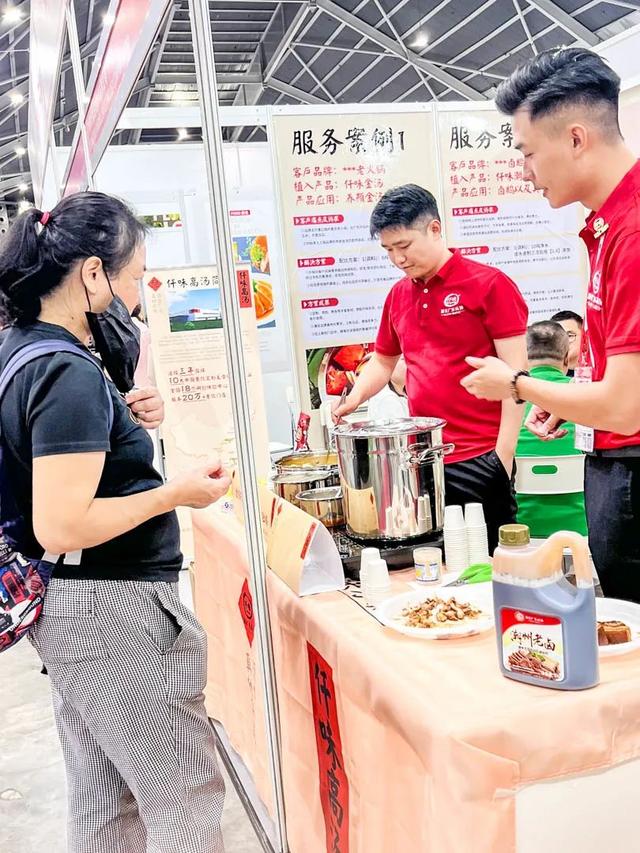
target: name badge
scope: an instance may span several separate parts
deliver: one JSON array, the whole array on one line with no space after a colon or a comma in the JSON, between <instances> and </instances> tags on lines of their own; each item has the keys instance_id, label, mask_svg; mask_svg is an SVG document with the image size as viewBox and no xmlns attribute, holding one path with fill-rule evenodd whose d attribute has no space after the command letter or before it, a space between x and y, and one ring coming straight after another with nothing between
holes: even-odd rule
<instances>
[{"instance_id":1,"label":"name badge","mask_svg":"<svg viewBox=\"0 0 640 853\"><path fill-rule=\"evenodd\" d=\"M576 449L586 453L592 453L594 449L594 443L595 433L593 428L575 424L575 438L574 445ZM589 366L580 366L575 369L574 380L577 384L586 384L592 382L592 368Z\"/></svg>"}]
</instances>

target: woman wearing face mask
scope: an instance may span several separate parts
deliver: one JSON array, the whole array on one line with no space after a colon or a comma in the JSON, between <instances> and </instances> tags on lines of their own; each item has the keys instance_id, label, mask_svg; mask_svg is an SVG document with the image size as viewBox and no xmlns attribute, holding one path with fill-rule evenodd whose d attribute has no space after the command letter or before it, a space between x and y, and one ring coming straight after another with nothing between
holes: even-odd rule
<instances>
[{"instance_id":1,"label":"woman wearing face mask","mask_svg":"<svg viewBox=\"0 0 640 853\"><path fill-rule=\"evenodd\" d=\"M224 792L202 694L206 678L206 636L195 618L177 599L177 580L182 561L175 507L207 507L227 492L230 480L217 461L165 484L152 466L153 444L112 383L106 383L99 366L73 353L57 352L30 362L14 376L0 404L0 432L4 452L3 469L26 525L22 541L15 543L26 557L40 558L44 552L66 555L56 563L41 617L31 629L31 639L49 673L56 721L68 772L68 843L71 853L176 853L219 853L223 848L219 825ZM18 350L36 341L63 341L83 351L91 330L113 380L135 349L123 318L114 323L113 292L123 277L135 276L144 262L144 228L122 201L92 191L66 197L49 214L31 209L18 217L0 248L0 292L6 320L13 324L0 352L0 371Z\"/></svg>"}]
</instances>

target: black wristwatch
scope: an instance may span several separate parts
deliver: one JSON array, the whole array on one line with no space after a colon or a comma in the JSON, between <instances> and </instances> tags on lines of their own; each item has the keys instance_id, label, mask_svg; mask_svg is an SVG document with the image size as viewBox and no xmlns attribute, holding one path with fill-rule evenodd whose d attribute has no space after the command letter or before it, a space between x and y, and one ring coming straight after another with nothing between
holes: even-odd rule
<instances>
[{"instance_id":1,"label":"black wristwatch","mask_svg":"<svg viewBox=\"0 0 640 853\"><path fill-rule=\"evenodd\" d=\"M515 372L511 380L511 391L512 397L516 404L522 404L526 401L519 397L517 389L517 382L520 377L523 376L529 377L530 375L529 371L525 370L520 370Z\"/></svg>"}]
</instances>

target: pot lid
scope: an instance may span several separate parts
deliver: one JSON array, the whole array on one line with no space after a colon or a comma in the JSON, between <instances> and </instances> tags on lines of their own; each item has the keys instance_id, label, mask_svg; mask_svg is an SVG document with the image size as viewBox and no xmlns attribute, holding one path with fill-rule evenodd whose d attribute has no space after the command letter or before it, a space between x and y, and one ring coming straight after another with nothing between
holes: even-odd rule
<instances>
[{"instance_id":1,"label":"pot lid","mask_svg":"<svg viewBox=\"0 0 640 853\"><path fill-rule=\"evenodd\" d=\"M387 420L361 421L353 423L342 423L334 428L335 435L351 438L380 437L391 437L399 435L408 435L427 432L443 428L446 424L445 419L422 417L400 418Z\"/></svg>"}]
</instances>

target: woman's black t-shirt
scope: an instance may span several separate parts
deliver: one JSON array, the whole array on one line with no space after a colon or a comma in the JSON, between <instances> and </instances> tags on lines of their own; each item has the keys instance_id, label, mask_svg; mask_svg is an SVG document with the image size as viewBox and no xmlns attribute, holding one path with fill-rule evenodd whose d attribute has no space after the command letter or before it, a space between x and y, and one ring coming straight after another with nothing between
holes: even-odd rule
<instances>
[{"instance_id":1,"label":"woman's black t-shirt","mask_svg":"<svg viewBox=\"0 0 640 853\"><path fill-rule=\"evenodd\" d=\"M3 445L3 476L8 476L17 506L28 523L28 541L20 543L22 552L31 557L41 557L43 550L35 540L30 522L32 515L32 459L39 457L68 453L105 452L105 463L96 494L98 498L122 497L159 487L164 481L153 465L153 444L145 429L133 421L128 408L111 382L105 383L96 369L84 359L67 353L55 353L35 360L24 367L11 382L0 405L0 427ZM175 582L182 563L179 540L179 527L175 511L153 518L132 530L101 545L84 550L79 566L59 565L54 572L55 577L72 578ZM82 347L81 343L68 331L56 325L37 322L29 326L12 328L4 339L0 352L0 370L4 369L10 357L29 343L49 339L63 340ZM108 392L113 402L114 418L110 432ZM64 502L65 484L60 483L55 499Z\"/></svg>"}]
</instances>

